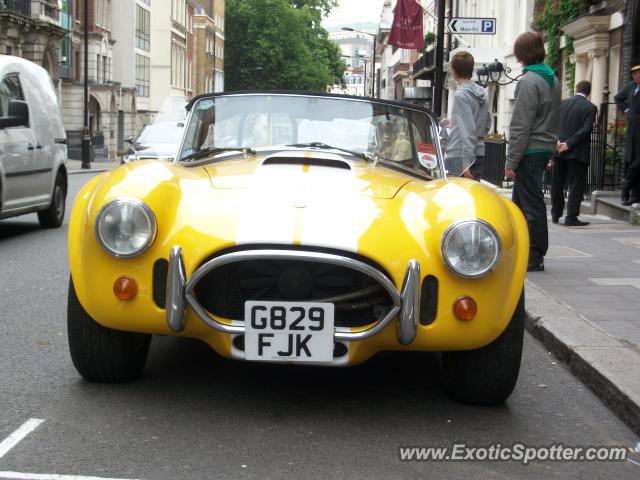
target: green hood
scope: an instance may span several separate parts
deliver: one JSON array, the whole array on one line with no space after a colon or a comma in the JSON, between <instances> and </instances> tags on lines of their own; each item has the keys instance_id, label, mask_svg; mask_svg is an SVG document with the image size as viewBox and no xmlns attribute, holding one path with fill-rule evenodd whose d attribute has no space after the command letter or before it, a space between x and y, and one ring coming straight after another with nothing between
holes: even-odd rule
<instances>
[{"instance_id":1,"label":"green hood","mask_svg":"<svg viewBox=\"0 0 640 480\"><path fill-rule=\"evenodd\" d=\"M550 86L553 86L555 82L555 74L554 70L549 67L548 65L544 64L535 64L524 67L524 72L531 71L540 75L545 79Z\"/></svg>"}]
</instances>

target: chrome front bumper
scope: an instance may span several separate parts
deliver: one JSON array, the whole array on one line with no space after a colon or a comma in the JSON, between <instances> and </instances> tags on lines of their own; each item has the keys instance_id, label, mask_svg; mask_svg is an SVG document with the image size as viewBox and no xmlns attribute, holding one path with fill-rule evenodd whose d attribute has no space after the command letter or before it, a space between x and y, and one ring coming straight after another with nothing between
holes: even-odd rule
<instances>
[{"instance_id":1,"label":"chrome front bumper","mask_svg":"<svg viewBox=\"0 0 640 480\"><path fill-rule=\"evenodd\" d=\"M194 294L194 289L200 279L210 271L226 264L242 260L261 260L265 259L284 260L300 260L333 264L358 270L377 281L389 294L393 302L393 306L386 316L365 330L353 331L349 328L335 327L334 341L348 341L361 340L372 336L383 330L397 316L397 335L400 343L406 345L412 343L416 335L420 305L420 265L417 260L409 260L401 291L397 291L393 282L385 275L370 265L351 258L338 255L307 251L277 250L249 250L230 253L215 258L207 262L196 270L187 281L180 245L171 248L167 281L166 316L169 327L173 332L179 332L185 329L185 313L188 304L200 319L209 326L223 333L241 335L245 333L245 325L232 325L220 322L211 317L198 302Z\"/></svg>"}]
</instances>

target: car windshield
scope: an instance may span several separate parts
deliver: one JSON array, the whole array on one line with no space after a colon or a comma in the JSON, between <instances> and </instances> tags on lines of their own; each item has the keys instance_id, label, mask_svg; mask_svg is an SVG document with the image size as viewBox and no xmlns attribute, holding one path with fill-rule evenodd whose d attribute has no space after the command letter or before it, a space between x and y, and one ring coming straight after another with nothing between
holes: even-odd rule
<instances>
[{"instance_id":1,"label":"car windshield","mask_svg":"<svg viewBox=\"0 0 640 480\"><path fill-rule=\"evenodd\" d=\"M442 177L441 166L438 160L434 128L430 116L418 110L365 100L289 94L247 94L200 98L194 104L178 159L186 161L206 157L205 152L212 151L214 156L233 148L262 150L296 148L308 148L332 150L336 153L351 154L365 161L369 160L387 166L413 170L434 178Z\"/></svg>"},{"instance_id":2,"label":"car windshield","mask_svg":"<svg viewBox=\"0 0 640 480\"><path fill-rule=\"evenodd\" d=\"M156 123L145 126L136 140L136 143L143 144L155 144L159 143L174 144L177 146L183 133L183 128L176 123Z\"/></svg>"}]
</instances>

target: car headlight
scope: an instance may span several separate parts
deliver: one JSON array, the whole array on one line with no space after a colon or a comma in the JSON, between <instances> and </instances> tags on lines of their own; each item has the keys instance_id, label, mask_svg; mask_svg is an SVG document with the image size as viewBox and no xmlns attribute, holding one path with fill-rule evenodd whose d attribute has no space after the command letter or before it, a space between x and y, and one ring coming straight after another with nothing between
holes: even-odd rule
<instances>
[{"instance_id":1,"label":"car headlight","mask_svg":"<svg viewBox=\"0 0 640 480\"><path fill-rule=\"evenodd\" d=\"M111 201L102 207L97 217L95 228L97 237L103 248L113 255L120 257L129 257L137 255L145 251L154 241L156 234L156 222L155 217L149 207L139 200L131 198L122 198Z\"/></svg>"},{"instance_id":2,"label":"car headlight","mask_svg":"<svg viewBox=\"0 0 640 480\"><path fill-rule=\"evenodd\" d=\"M484 221L476 219L458 221L447 229L442 238L442 255L445 263L452 272L465 278L478 278L487 274L497 264L501 253L501 244L500 239L493 227Z\"/></svg>"}]
</instances>

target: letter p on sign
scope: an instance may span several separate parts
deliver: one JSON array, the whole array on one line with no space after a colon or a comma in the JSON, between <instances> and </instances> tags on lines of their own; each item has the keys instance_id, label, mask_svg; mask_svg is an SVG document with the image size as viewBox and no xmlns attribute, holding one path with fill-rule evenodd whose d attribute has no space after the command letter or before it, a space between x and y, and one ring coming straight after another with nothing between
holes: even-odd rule
<instances>
[{"instance_id":1,"label":"letter p on sign","mask_svg":"<svg viewBox=\"0 0 640 480\"><path fill-rule=\"evenodd\" d=\"M495 21L491 19L492 20L483 20L482 23L482 32L485 33L494 32Z\"/></svg>"}]
</instances>

